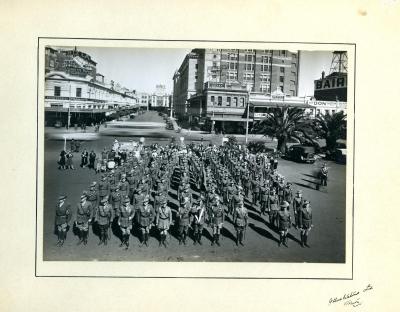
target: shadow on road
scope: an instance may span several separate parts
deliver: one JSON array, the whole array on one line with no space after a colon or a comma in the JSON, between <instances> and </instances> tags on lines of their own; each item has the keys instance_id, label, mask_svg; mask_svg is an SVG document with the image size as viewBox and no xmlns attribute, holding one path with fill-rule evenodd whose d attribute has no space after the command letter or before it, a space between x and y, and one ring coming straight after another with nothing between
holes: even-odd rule
<instances>
[{"instance_id":1,"label":"shadow on road","mask_svg":"<svg viewBox=\"0 0 400 312\"><path fill-rule=\"evenodd\" d=\"M249 223L249 227L257 233L266 238L274 241L278 243L280 241L274 237L270 232L262 228L257 226L252 223Z\"/></svg>"}]
</instances>

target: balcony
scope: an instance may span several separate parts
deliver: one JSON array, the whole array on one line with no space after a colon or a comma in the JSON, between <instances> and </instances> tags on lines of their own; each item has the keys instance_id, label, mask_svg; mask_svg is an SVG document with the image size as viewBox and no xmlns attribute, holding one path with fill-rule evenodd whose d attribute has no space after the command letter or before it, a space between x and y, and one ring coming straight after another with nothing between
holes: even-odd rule
<instances>
[{"instance_id":1,"label":"balcony","mask_svg":"<svg viewBox=\"0 0 400 312\"><path fill-rule=\"evenodd\" d=\"M230 90L234 90L247 91L246 85L236 84L220 82L213 82L209 81L204 84L204 89L215 89Z\"/></svg>"}]
</instances>

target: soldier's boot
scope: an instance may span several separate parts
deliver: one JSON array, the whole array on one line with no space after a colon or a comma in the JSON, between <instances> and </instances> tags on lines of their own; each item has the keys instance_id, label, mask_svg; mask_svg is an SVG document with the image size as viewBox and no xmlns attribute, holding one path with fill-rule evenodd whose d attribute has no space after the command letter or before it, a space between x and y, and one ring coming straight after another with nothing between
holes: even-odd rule
<instances>
[{"instance_id":1,"label":"soldier's boot","mask_svg":"<svg viewBox=\"0 0 400 312\"><path fill-rule=\"evenodd\" d=\"M125 249L126 251L129 247L129 234L126 234L125 237L125 247L126 245Z\"/></svg>"},{"instance_id":2,"label":"soldier's boot","mask_svg":"<svg viewBox=\"0 0 400 312\"><path fill-rule=\"evenodd\" d=\"M57 234L58 242L57 240L56 246L59 246L61 242L61 238L60 231L58 231Z\"/></svg>"},{"instance_id":3,"label":"soldier's boot","mask_svg":"<svg viewBox=\"0 0 400 312\"><path fill-rule=\"evenodd\" d=\"M302 233L300 233L301 237L301 247L304 248L305 247L304 242L304 234Z\"/></svg>"},{"instance_id":4,"label":"soldier's boot","mask_svg":"<svg viewBox=\"0 0 400 312\"><path fill-rule=\"evenodd\" d=\"M163 242L163 236L165 235L161 234L160 235L159 246L160 248Z\"/></svg>"},{"instance_id":5,"label":"soldier's boot","mask_svg":"<svg viewBox=\"0 0 400 312\"><path fill-rule=\"evenodd\" d=\"M198 241L199 245L202 245L201 239L202 235L201 233L198 233Z\"/></svg>"},{"instance_id":6,"label":"soldier's boot","mask_svg":"<svg viewBox=\"0 0 400 312\"><path fill-rule=\"evenodd\" d=\"M162 243L166 249L167 246L166 241L167 236L165 233L162 238Z\"/></svg>"},{"instance_id":7,"label":"soldier's boot","mask_svg":"<svg viewBox=\"0 0 400 312\"><path fill-rule=\"evenodd\" d=\"M284 246L288 247L288 239L286 234L285 233L283 242Z\"/></svg>"},{"instance_id":8,"label":"soldier's boot","mask_svg":"<svg viewBox=\"0 0 400 312\"><path fill-rule=\"evenodd\" d=\"M306 234L304 234L304 245L309 248L311 247L307 244L308 235Z\"/></svg>"},{"instance_id":9,"label":"soldier's boot","mask_svg":"<svg viewBox=\"0 0 400 312\"><path fill-rule=\"evenodd\" d=\"M104 242L104 234L102 231L100 234L100 240L98 244L99 245L103 244Z\"/></svg>"},{"instance_id":10,"label":"soldier's boot","mask_svg":"<svg viewBox=\"0 0 400 312\"><path fill-rule=\"evenodd\" d=\"M242 230L239 235L239 243L243 246L244 246L243 239L244 234Z\"/></svg>"},{"instance_id":11,"label":"soldier's boot","mask_svg":"<svg viewBox=\"0 0 400 312\"><path fill-rule=\"evenodd\" d=\"M198 241L198 233L195 232L194 235L194 240L193 245L197 245Z\"/></svg>"},{"instance_id":12,"label":"soldier's boot","mask_svg":"<svg viewBox=\"0 0 400 312\"><path fill-rule=\"evenodd\" d=\"M145 233L145 244L148 248L148 245L149 233Z\"/></svg>"},{"instance_id":13,"label":"soldier's boot","mask_svg":"<svg viewBox=\"0 0 400 312\"><path fill-rule=\"evenodd\" d=\"M240 233L241 232L237 231L236 242L236 246L238 246L240 241Z\"/></svg>"},{"instance_id":14,"label":"soldier's boot","mask_svg":"<svg viewBox=\"0 0 400 312\"><path fill-rule=\"evenodd\" d=\"M88 242L87 238L88 240L88 231L84 231L83 234L83 241L84 245L87 245L87 240Z\"/></svg>"},{"instance_id":15,"label":"soldier's boot","mask_svg":"<svg viewBox=\"0 0 400 312\"><path fill-rule=\"evenodd\" d=\"M220 246L219 239L219 234L216 234L216 243L219 247Z\"/></svg>"},{"instance_id":16,"label":"soldier's boot","mask_svg":"<svg viewBox=\"0 0 400 312\"><path fill-rule=\"evenodd\" d=\"M278 243L279 247L282 245L283 241L283 236L281 233L280 236L279 245Z\"/></svg>"},{"instance_id":17,"label":"soldier's boot","mask_svg":"<svg viewBox=\"0 0 400 312\"><path fill-rule=\"evenodd\" d=\"M65 241L66 236L66 232L62 231L61 232L61 238L60 247L63 246L63 245Z\"/></svg>"},{"instance_id":18,"label":"soldier's boot","mask_svg":"<svg viewBox=\"0 0 400 312\"><path fill-rule=\"evenodd\" d=\"M213 238L211 244L211 246L215 246L214 245L216 241L216 235L218 234L213 234Z\"/></svg>"},{"instance_id":19,"label":"soldier's boot","mask_svg":"<svg viewBox=\"0 0 400 312\"><path fill-rule=\"evenodd\" d=\"M186 245L186 239L187 235L185 231L183 234L183 244Z\"/></svg>"}]
</instances>

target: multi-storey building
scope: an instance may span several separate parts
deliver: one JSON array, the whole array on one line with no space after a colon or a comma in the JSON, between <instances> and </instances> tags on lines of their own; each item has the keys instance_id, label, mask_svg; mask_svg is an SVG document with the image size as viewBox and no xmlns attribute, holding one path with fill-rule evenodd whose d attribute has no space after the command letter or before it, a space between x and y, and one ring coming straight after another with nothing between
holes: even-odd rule
<instances>
[{"instance_id":1,"label":"multi-storey building","mask_svg":"<svg viewBox=\"0 0 400 312\"><path fill-rule=\"evenodd\" d=\"M98 122L103 119L108 115L121 108L135 107L137 103L137 98L130 90L114 83L114 81L106 82L103 75L96 72L96 62L93 61L90 56L76 49L72 50L58 50L50 47L46 47L45 54L45 97L44 101L45 111L45 121L47 125L52 125L57 122L63 125L69 124Z\"/></svg>"},{"instance_id":2,"label":"multi-storey building","mask_svg":"<svg viewBox=\"0 0 400 312\"><path fill-rule=\"evenodd\" d=\"M174 109L178 118L195 118L199 119L208 118L214 123L220 123L223 127L229 123L243 122L243 118L250 94L268 95L277 90L286 96L296 96L298 88L298 75L299 53L285 50L221 49L194 49L185 58L180 67L174 75L174 86L173 97Z\"/></svg>"}]
</instances>

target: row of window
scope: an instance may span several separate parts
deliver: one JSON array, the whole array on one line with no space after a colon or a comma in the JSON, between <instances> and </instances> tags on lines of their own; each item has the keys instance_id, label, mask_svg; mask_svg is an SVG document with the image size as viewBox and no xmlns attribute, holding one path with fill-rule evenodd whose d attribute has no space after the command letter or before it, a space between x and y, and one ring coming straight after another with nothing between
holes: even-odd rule
<instances>
[{"instance_id":1,"label":"row of window","mask_svg":"<svg viewBox=\"0 0 400 312\"><path fill-rule=\"evenodd\" d=\"M54 89L54 96L61 96L61 87L59 86L55 86ZM82 95L82 88L76 88L76 97L81 97Z\"/></svg>"},{"instance_id":2,"label":"row of window","mask_svg":"<svg viewBox=\"0 0 400 312\"><path fill-rule=\"evenodd\" d=\"M239 97L233 97L227 96L226 99L226 106L240 107L244 107L245 100L243 97L237 98ZM222 96L218 96L217 98L217 102L216 102L215 96L211 96L211 104L213 105L217 104L217 106L222 106L223 102L223 100Z\"/></svg>"}]
</instances>

